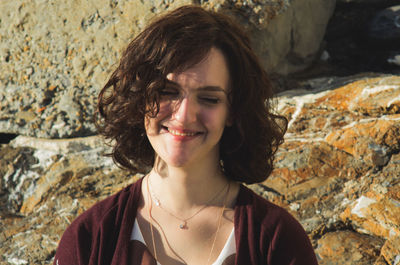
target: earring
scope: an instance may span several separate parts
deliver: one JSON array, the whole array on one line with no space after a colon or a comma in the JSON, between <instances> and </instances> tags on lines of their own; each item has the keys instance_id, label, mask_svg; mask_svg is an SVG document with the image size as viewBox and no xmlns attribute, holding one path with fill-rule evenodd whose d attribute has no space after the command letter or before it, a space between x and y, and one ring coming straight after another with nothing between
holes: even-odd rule
<instances>
[{"instance_id":1,"label":"earring","mask_svg":"<svg viewBox=\"0 0 400 265\"><path fill-rule=\"evenodd\" d=\"M224 163L222 159L220 159L219 162L220 166L222 171L225 172L224 167Z\"/></svg>"}]
</instances>

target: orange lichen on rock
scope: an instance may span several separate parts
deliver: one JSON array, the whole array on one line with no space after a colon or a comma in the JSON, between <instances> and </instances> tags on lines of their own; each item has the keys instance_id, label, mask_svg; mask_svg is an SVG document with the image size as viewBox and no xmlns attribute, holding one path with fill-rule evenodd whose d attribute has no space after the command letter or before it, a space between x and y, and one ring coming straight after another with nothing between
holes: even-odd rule
<instances>
[{"instance_id":1,"label":"orange lichen on rock","mask_svg":"<svg viewBox=\"0 0 400 265\"><path fill-rule=\"evenodd\" d=\"M360 94L363 89L370 81L369 79L362 79L364 80L359 80L346 85L340 88L336 89L324 96L316 100L315 103L316 106L327 106L339 111L348 110L349 106L354 98L359 94Z\"/></svg>"},{"instance_id":2,"label":"orange lichen on rock","mask_svg":"<svg viewBox=\"0 0 400 265\"><path fill-rule=\"evenodd\" d=\"M380 196L374 196L374 198L363 196L361 196L340 215L341 218L344 222L349 220L362 232L366 231L370 234L386 238L395 235L400 236L400 203L388 198ZM370 191L368 195L372 195ZM376 198L382 198L379 200Z\"/></svg>"},{"instance_id":3,"label":"orange lichen on rock","mask_svg":"<svg viewBox=\"0 0 400 265\"><path fill-rule=\"evenodd\" d=\"M358 123L343 129L334 131L327 135L326 142L333 146L357 157L365 156L368 152L380 147L389 149L392 148L397 148L400 136L400 130L399 115L395 115L392 119L385 119L375 120L364 123Z\"/></svg>"}]
</instances>

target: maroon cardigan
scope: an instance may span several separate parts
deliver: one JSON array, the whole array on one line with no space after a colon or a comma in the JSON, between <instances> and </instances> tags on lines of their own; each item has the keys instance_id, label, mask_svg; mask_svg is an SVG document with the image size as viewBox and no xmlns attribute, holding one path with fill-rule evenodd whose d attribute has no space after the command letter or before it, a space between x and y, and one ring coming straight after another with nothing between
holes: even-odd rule
<instances>
[{"instance_id":1,"label":"maroon cardigan","mask_svg":"<svg viewBox=\"0 0 400 265\"><path fill-rule=\"evenodd\" d=\"M241 184L234 211L234 226L236 245L236 257L235 264L245 265L243 264L310 265L318 264L308 237L300 224L285 210L269 202ZM129 265L129 244L137 209L141 194L141 188L142 178L135 183L125 188L116 194L96 204L77 218L65 231L59 244L54 260L54 265L109 265Z\"/></svg>"}]
</instances>

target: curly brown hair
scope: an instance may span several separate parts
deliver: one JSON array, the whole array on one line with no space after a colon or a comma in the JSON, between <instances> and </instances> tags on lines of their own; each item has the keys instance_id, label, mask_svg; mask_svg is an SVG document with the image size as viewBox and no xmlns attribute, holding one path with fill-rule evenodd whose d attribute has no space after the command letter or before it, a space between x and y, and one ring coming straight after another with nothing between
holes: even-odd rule
<instances>
[{"instance_id":1,"label":"curly brown hair","mask_svg":"<svg viewBox=\"0 0 400 265\"><path fill-rule=\"evenodd\" d=\"M230 75L231 86L228 97L230 102L230 113L233 122L232 126L226 127L220 141L220 158L223 162L224 172L230 179L250 184L265 180L272 171L274 154L281 143L287 127L287 121L284 117L271 113L272 87L267 75L253 51L248 37L244 31L226 15L206 10L197 6L183 6L156 19L129 44L122 56L119 65L101 91L98 98L98 110L95 116L96 124L100 134L113 142L112 158L116 163L124 168L143 173L154 164L155 153L147 138L144 123L145 114L155 116L159 110L159 93L166 83L167 73L184 71L202 60L208 53L212 47L218 48L226 58Z\"/></svg>"}]
</instances>

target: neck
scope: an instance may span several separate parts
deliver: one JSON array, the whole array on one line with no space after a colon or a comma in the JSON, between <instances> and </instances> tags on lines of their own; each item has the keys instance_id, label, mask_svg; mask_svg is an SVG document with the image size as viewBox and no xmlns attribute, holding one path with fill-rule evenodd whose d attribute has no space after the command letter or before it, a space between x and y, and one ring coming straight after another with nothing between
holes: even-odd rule
<instances>
[{"instance_id":1,"label":"neck","mask_svg":"<svg viewBox=\"0 0 400 265\"><path fill-rule=\"evenodd\" d=\"M197 208L207 203L218 204L222 203L222 200L224 192L224 187L226 187L229 181L224 175L218 162L207 165L202 165L187 167L173 167L168 165L162 161L158 161L157 164L149 174L149 179L151 186L152 192L170 209L177 213L181 212L181 213L190 211L194 208ZM213 201L209 202L211 198L217 196L217 198ZM221 197L216 194L221 193Z\"/></svg>"}]
</instances>

